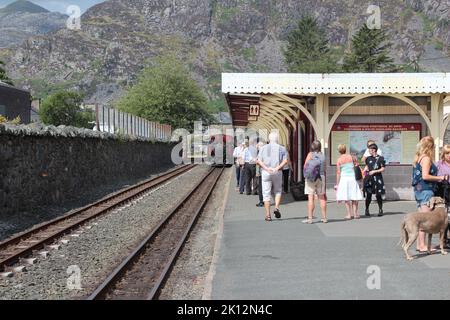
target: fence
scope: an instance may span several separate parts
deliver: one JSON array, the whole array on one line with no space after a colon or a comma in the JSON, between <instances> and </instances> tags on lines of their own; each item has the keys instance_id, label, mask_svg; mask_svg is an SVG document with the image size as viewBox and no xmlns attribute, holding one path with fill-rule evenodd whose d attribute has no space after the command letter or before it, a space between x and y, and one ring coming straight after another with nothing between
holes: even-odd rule
<instances>
[{"instance_id":1,"label":"fence","mask_svg":"<svg viewBox=\"0 0 450 320\"><path fill-rule=\"evenodd\" d=\"M172 132L171 126L169 125L161 124L144 119L128 113L122 112L116 109L103 106L95 105L96 125L96 130L104 132L125 134L127 135L151 139L158 141L170 141Z\"/></svg>"}]
</instances>

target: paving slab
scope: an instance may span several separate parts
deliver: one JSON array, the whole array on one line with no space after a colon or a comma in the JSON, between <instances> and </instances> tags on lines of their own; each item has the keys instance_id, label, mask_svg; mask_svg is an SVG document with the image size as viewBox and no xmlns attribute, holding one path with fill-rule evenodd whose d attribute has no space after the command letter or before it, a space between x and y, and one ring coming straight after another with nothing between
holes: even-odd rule
<instances>
[{"instance_id":1,"label":"paving slab","mask_svg":"<svg viewBox=\"0 0 450 320\"><path fill-rule=\"evenodd\" d=\"M408 262L398 244L400 233L400 223L405 213L416 211L415 202L385 202L385 216L348 221L344 220L346 206L329 201L328 208L329 224L316 223L308 225L302 223L307 211L307 202L294 202L290 195L285 196L281 207L282 219L271 222L264 221L264 210L255 206L258 201L257 196L240 195L231 183L224 218L223 233L220 242L211 295L211 299L256 299L260 300L285 299L367 299L371 300L388 299L449 299L448 290L450 286L450 255L444 256L439 254L418 256L413 262ZM375 202L371 209L374 214L378 211ZM362 214L364 203L360 202L360 211ZM437 245L438 237L434 236L433 242ZM320 211L315 215L320 218Z\"/></svg>"}]
</instances>

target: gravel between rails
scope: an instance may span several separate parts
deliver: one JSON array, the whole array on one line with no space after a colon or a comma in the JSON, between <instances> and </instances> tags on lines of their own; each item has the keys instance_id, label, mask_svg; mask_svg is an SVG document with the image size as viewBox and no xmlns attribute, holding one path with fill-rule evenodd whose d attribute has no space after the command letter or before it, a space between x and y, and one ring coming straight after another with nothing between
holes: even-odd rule
<instances>
[{"instance_id":1,"label":"gravel between rails","mask_svg":"<svg viewBox=\"0 0 450 320\"><path fill-rule=\"evenodd\" d=\"M93 291L107 276L157 224L163 216L167 214L173 204L187 194L194 184L200 181L209 169L209 166L198 166L183 175L148 193L139 200L112 212L89 223L90 229L84 228L82 233L77 237L69 235L63 238L70 241L66 244L62 244L59 250L51 250L49 256L45 259L39 259L36 265L27 266L28 272L18 273L11 278L0 278L0 299L4 300L13 299L83 299ZM76 288L77 267L80 271L81 289ZM68 268L72 266L76 266L71 272Z\"/></svg>"},{"instance_id":2,"label":"gravel between rails","mask_svg":"<svg viewBox=\"0 0 450 320\"><path fill-rule=\"evenodd\" d=\"M214 252L215 243L218 232L220 216L224 214L224 202L227 201L225 195L234 172L234 167L225 169L196 225L190 235L180 254L164 287L161 291L159 298L161 300L201 300L203 295Z\"/></svg>"}]
</instances>

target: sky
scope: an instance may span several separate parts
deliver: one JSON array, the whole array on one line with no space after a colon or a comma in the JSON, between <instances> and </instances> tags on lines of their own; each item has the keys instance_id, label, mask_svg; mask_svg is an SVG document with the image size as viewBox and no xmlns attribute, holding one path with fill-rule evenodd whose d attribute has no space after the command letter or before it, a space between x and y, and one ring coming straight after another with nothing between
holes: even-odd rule
<instances>
[{"instance_id":1,"label":"sky","mask_svg":"<svg viewBox=\"0 0 450 320\"><path fill-rule=\"evenodd\" d=\"M57 11L66 14L67 7L71 5L78 5L83 13L90 7L94 5L106 1L104 0L28 0L45 8L50 11ZM15 1L16 0L0 0L0 8L5 6Z\"/></svg>"}]
</instances>

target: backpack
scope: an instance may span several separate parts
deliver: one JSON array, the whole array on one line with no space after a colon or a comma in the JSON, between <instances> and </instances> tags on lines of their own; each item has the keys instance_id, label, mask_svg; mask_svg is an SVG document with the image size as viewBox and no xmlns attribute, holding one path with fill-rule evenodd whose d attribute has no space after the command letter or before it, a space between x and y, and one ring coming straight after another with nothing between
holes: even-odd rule
<instances>
[{"instance_id":1,"label":"backpack","mask_svg":"<svg viewBox=\"0 0 450 320\"><path fill-rule=\"evenodd\" d=\"M320 179L320 170L322 162L317 155L313 155L313 158L308 161L305 166L304 169L303 173L306 180L309 181L314 182L318 179Z\"/></svg>"}]
</instances>

